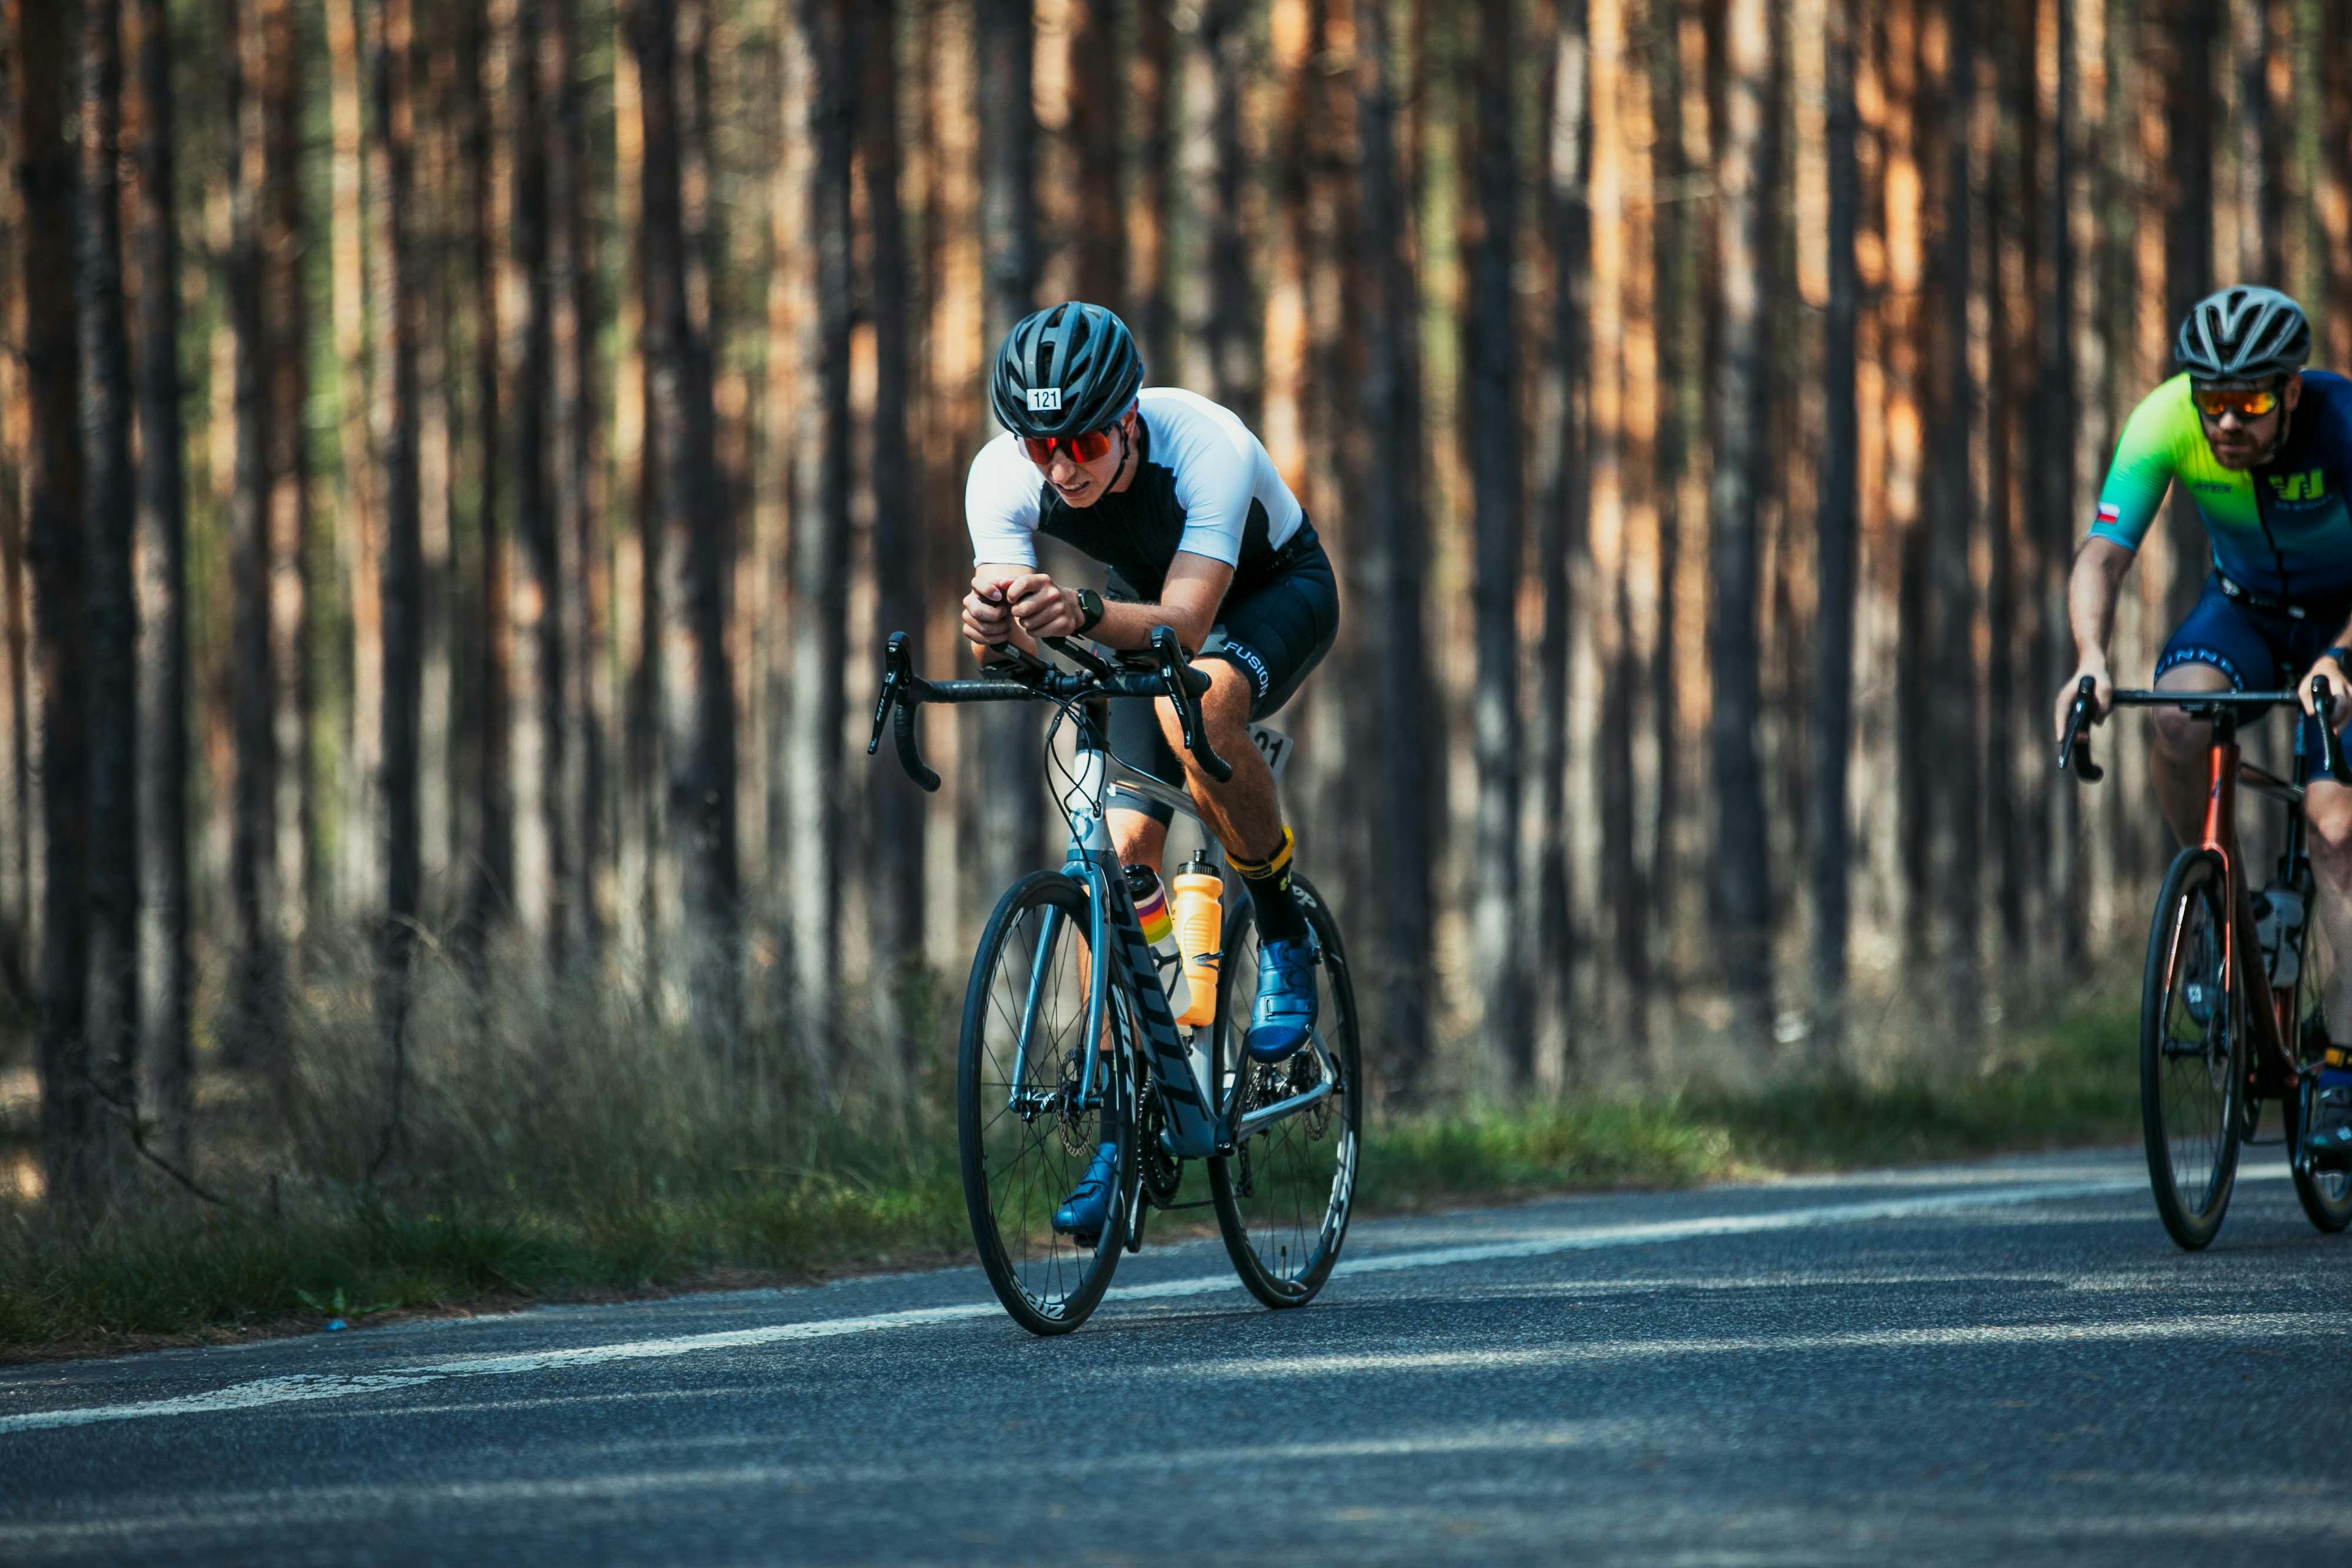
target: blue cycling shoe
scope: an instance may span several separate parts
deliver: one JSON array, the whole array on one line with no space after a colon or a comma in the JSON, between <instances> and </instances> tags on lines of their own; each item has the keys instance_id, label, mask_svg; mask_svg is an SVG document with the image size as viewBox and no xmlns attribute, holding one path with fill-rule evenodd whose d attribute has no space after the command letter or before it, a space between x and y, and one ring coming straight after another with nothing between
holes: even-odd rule
<instances>
[{"instance_id":1,"label":"blue cycling shoe","mask_svg":"<svg viewBox=\"0 0 2352 1568\"><path fill-rule=\"evenodd\" d=\"M2332 1070L2325 1074L2315 1088L2315 1097L2305 1142L2313 1167L2324 1171L2352 1171L2352 1082L2344 1081L2345 1075Z\"/></svg>"},{"instance_id":2,"label":"blue cycling shoe","mask_svg":"<svg viewBox=\"0 0 2352 1568\"><path fill-rule=\"evenodd\" d=\"M1116 1143L1102 1142L1084 1175L1052 1217L1052 1229L1090 1245L1098 1238L1108 1219L1117 1180L1118 1157Z\"/></svg>"},{"instance_id":3,"label":"blue cycling shoe","mask_svg":"<svg viewBox=\"0 0 2352 1568\"><path fill-rule=\"evenodd\" d=\"M1274 941L1264 943L1259 953L1256 994L1245 1043L1246 1053L1255 1061L1270 1063L1286 1059L1306 1045L1317 1022L1318 998L1315 972L1319 957L1311 938L1298 941Z\"/></svg>"}]
</instances>

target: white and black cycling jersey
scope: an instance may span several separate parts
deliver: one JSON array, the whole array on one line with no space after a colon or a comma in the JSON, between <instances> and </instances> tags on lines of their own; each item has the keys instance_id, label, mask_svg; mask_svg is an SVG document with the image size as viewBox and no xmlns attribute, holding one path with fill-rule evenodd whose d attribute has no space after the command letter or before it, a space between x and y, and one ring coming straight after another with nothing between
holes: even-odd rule
<instances>
[{"instance_id":1,"label":"white and black cycling jersey","mask_svg":"<svg viewBox=\"0 0 2352 1568\"><path fill-rule=\"evenodd\" d=\"M1230 410L1186 390L1146 387L1138 395L1140 416L1136 472L1127 490L1104 494L1089 508L1066 505L1008 433L986 444L972 462L966 489L967 521L976 563L1036 564L1034 535L1043 532L1108 565L1146 602L1158 599L1173 556L1181 551L1213 558L1235 567L1234 590L1243 590L1278 570L1277 554L1300 529L1304 513L1256 436Z\"/></svg>"}]
</instances>

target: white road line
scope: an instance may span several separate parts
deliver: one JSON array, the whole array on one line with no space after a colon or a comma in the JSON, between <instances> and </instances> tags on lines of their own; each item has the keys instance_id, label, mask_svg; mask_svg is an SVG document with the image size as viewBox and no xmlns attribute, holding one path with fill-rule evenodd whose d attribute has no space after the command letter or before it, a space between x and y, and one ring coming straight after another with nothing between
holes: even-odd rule
<instances>
[{"instance_id":1,"label":"white road line","mask_svg":"<svg viewBox=\"0 0 2352 1568\"><path fill-rule=\"evenodd\" d=\"M205 1393L143 1402L30 1412L0 1416L0 1435L110 1422L215 1413L358 1396L446 1379L510 1375L912 1329L996 1316L1001 1309L992 1301L518 1353L470 1356L368 1373L281 1376L245 1382ZM2145 1188L2138 1178L2105 1178L1975 1189L1937 1194L1643 1224L1543 1230L1496 1242L1343 1258L1334 1273L1349 1276L1522 1259L1570 1252L1809 1228L2122 1194ZM1155 1300L1206 1295L1240 1289L1229 1272L1113 1289L1117 1300ZM2241 1180L2270 1176L2266 1171L2242 1173Z\"/></svg>"}]
</instances>

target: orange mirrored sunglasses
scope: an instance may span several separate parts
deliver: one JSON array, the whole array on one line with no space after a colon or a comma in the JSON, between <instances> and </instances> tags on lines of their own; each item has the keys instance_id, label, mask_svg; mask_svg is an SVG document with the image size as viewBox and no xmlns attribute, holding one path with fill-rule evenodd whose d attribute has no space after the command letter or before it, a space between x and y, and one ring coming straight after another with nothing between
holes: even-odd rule
<instances>
[{"instance_id":1,"label":"orange mirrored sunglasses","mask_svg":"<svg viewBox=\"0 0 2352 1568\"><path fill-rule=\"evenodd\" d=\"M2201 416L2209 419L2217 419L2226 413L2234 413L2243 421L2265 416L2279 405L2279 395L2272 389L2231 390L2199 388L2192 391L2192 398Z\"/></svg>"},{"instance_id":2,"label":"orange mirrored sunglasses","mask_svg":"<svg viewBox=\"0 0 2352 1568\"><path fill-rule=\"evenodd\" d=\"M1066 451L1073 460L1082 464L1098 459L1110 450L1112 432L1107 429L1065 437L1023 437L1021 443L1031 462L1042 467L1053 461L1057 450Z\"/></svg>"}]
</instances>

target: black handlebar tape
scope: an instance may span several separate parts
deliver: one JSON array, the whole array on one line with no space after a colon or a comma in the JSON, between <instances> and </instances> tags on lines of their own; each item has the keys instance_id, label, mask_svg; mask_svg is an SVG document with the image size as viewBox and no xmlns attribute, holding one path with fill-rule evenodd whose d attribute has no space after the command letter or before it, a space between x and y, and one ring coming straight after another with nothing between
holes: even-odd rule
<instances>
[{"instance_id":1,"label":"black handlebar tape","mask_svg":"<svg viewBox=\"0 0 2352 1568\"><path fill-rule=\"evenodd\" d=\"M937 793L940 784L940 776L926 764L920 754L917 732L915 705L902 700L897 705L895 737L900 763L909 777L928 793Z\"/></svg>"},{"instance_id":2,"label":"black handlebar tape","mask_svg":"<svg viewBox=\"0 0 2352 1568\"><path fill-rule=\"evenodd\" d=\"M2324 677L2315 676L2312 681L2312 695L2318 712L2323 765L2338 784L2352 783L2352 775L2347 773L2345 757L2335 726L2334 715L2336 702L2330 683Z\"/></svg>"}]
</instances>

